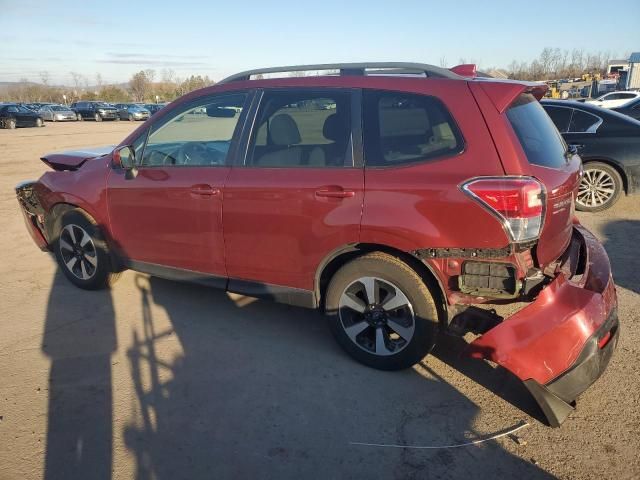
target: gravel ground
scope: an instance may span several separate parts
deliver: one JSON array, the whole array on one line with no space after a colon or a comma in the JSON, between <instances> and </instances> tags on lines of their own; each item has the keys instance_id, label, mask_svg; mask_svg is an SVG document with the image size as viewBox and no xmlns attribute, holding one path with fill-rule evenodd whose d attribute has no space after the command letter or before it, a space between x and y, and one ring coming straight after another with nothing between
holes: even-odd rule
<instances>
[{"instance_id":1,"label":"gravel ground","mask_svg":"<svg viewBox=\"0 0 640 480\"><path fill-rule=\"evenodd\" d=\"M640 198L623 198L611 211L579 217L604 243L612 260L620 303L621 341L606 374L578 400L578 408L559 430L546 427L524 389L505 372L481 361L461 360L456 354L459 343L448 340L413 370L391 373L371 370L353 362L334 343L320 315L314 312L126 272L111 291L85 292L74 288L57 272L52 257L37 250L25 230L12 190L17 181L38 177L46 167L37 158L50 151L116 143L135 126L128 123L84 123L48 124L46 128L0 131L0 220L3 226L0 249L0 479L77 479L316 478L508 478L634 479L640 477L640 401L639 355L640 266L632 246L640 239ZM524 421L530 423L516 435L461 448L411 450L354 445L350 442L447 446L504 432Z\"/></svg>"}]
</instances>

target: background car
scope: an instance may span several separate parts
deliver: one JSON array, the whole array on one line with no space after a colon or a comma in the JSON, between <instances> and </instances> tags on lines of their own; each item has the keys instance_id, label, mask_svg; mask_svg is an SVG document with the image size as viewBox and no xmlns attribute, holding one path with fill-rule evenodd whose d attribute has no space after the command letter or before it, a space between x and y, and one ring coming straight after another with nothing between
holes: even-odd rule
<instances>
[{"instance_id":1,"label":"background car","mask_svg":"<svg viewBox=\"0 0 640 480\"><path fill-rule=\"evenodd\" d=\"M67 106L63 105L57 105L45 105L40 108L39 112L42 116L44 120L56 122L57 121L77 121L77 114Z\"/></svg>"},{"instance_id":2,"label":"background car","mask_svg":"<svg viewBox=\"0 0 640 480\"><path fill-rule=\"evenodd\" d=\"M39 111L42 107L50 105L54 105L54 103L44 102L46 103L40 102L33 102L35 103L24 104L20 104L26 107L35 112L39 112Z\"/></svg>"},{"instance_id":3,"label":"background car","mask_svg":"<svg viewBox=\"0 0 640 480\"><path fill-rule=\"evenodd\" d=\"M144 106L150 113L150 115L153 115L159 111L167 105L167 103L159 103L157 104L144 104Z\"/></svg>"},{"instance_id":4,"label":"background car","mask_svg":"<svg viewBox=\"0 0 640 480\"><path fill-rule=\"evenodd\" d=\"M613 110L631 117L637 120L640 120L640 97L637 98L630 101L619 107L615 107L611 110Z\"/></svg>"},{"instance_id":5,"label":"background car","mask_svg":"<svg viewBox=\"0 0 640 480\"><path fill-rule=\"evenodd\" d=\"M82 101L71 104L71 108L76 114L77 120L92 119L98 122L107 119L116 120L116 121L120 120L117 109L113 106L105 102L97 101Z\"/></svg>"},{"instance_id":6,"label":"background car","mask_svg":"<svg viewBox=\"0 0 640 480\"><path fill-rule=\"evenodd\" d=\"M5 104L0 107L0 123L3 128L8 129L13 129L17 127L41 127L44 123L42 116L38 113L31 110L24 106L16 104Z\"/></svg>"},{"instance_id":7,"label":"background car","mask_svg":"<svg viewBox=\"0 0 640 480\"><path fill-rule=\"evenodd\" d=\"M605 108L610 108L619 107L632 100L640 97L640 92L632 91L619 91L615 92L608 93L597 98L592 100L586 100L585 103L596 105Z\"/></svg>"},{"instance_id":8,"label":"background car","mask_svg":"<svg viewBox=\"0 0 640 480\"><path fill-rule=\"evenodd\" d=\"M592 104L569 101L543 100L541 103L570 147L578 150L584 164L584 173L576 199L576 208L583 211L600 211L611 207L623 193L631 194L637 192L640 187L640 121L614 111L600 108Z\"/></svg>"},{"instance_id":9,"label":"background car","mask_svg":"<svg viewBox=\"0 0 640 480\"><path fill-rule=\"evenodd\" d=\"M132 121L141 120L145 120L149 118L152 114L143 105L137 104L116 104L115 107L118 111L119 118L122 119Z\"/></svg>"}]
</instances>

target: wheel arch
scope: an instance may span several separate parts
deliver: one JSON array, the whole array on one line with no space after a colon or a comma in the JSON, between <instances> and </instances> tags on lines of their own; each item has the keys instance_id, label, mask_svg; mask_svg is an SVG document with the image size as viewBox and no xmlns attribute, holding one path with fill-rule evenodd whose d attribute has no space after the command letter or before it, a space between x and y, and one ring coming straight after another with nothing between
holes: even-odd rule
<instances>
[{"instance_id":1,"label":"wheel arch","mask_svg":"<svg viewBox=\"0 0 640 480\"><path fill-rule=\"evenodd\" d=\"M314 295L317 308L324 309L324 302L327 288L331 279L338 270L347 263L356 258L372 252L382 252L399 258L417 273L434 296L434 300L438 309L439 321L444 326L447 322L447 304L444 286L431 266L423 262L415 256L409 253L387 245L371 243L359 243L342 246L329 253L320 264L316 272L314 284Z\"/></svg>"}]
</instances>

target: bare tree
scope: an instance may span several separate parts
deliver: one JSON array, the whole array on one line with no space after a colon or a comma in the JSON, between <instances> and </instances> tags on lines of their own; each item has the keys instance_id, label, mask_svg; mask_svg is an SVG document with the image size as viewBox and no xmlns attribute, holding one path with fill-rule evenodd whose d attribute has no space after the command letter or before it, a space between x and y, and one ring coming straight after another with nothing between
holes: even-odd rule
<instances>
[{"instance_id":1,"label":"bare tree","mask_svg":"<svg viewBox=\"0 0 640 480\"><path fill-rule=\"evenodd\" d=\"M440 67L445 68L447 67L447 60L445 56L441 56L443 57L440 57L439 64Z\"/></svg>"},{"instance_id":2,"label":"bare tree","mask_svg":"<svg viewBox=\"0 0 640 480\"><path fill-rule=\"evenodd\" d=\"M129 82L129 87L135 101L144 101L145 96L149 89L149 81L144 71L140 71L132 76Z\"/></svg>"}]
</instances>

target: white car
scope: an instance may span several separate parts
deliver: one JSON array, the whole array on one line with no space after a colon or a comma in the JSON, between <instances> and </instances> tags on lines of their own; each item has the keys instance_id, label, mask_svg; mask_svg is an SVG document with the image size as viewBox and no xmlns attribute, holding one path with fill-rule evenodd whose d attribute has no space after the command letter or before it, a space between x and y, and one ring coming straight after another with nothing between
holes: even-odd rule
<instances>
[{"instance_id":1,"label":"white car","mask_svg":"<svg viewBox=\"0 0 640 480\"><path fill-rule=\"evenodd\" d=\"M584 103L589 103L600 106L606 108L610 108L619 107L630 101L640 97L640 92L632 91L618 91L614 92L608 93L597 98L592 100L588 100Z\"/></svg>"}]
</instances>

